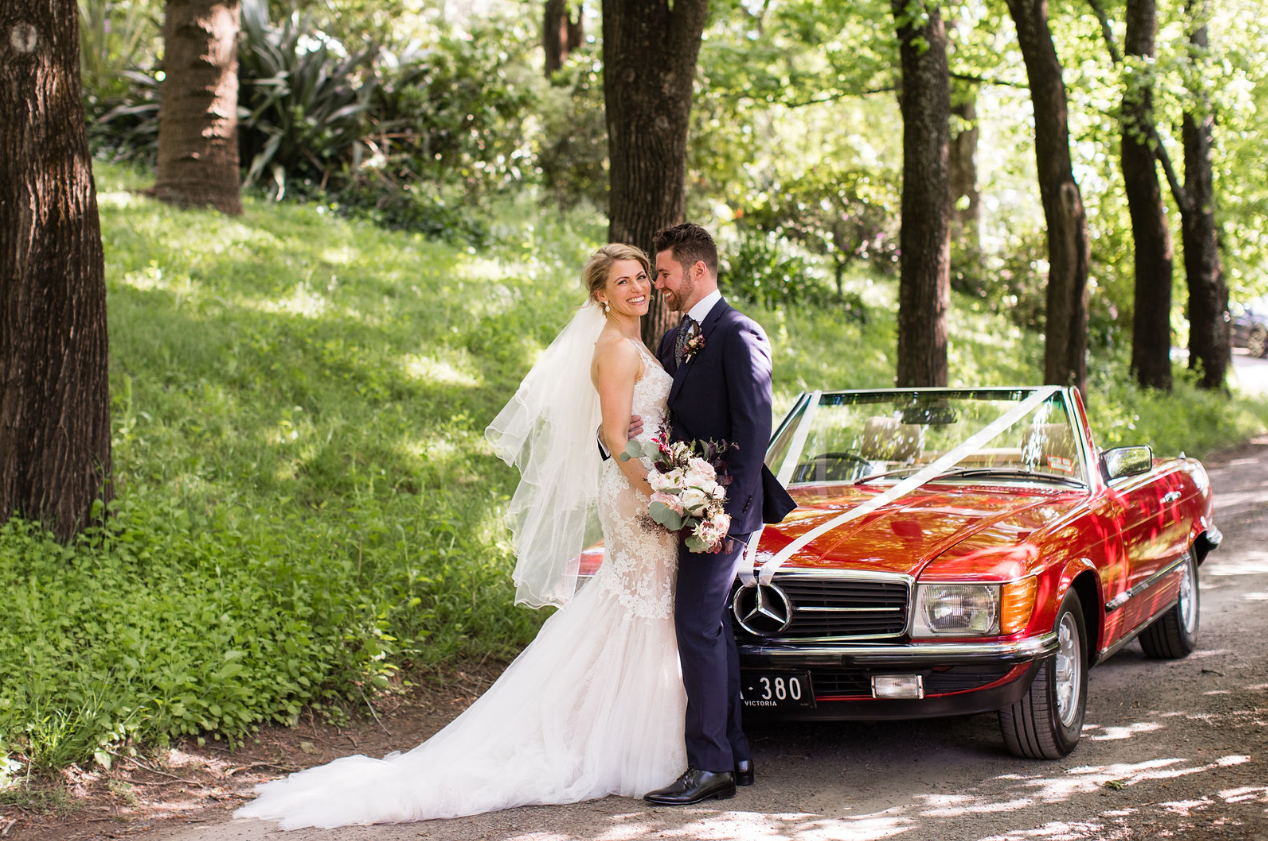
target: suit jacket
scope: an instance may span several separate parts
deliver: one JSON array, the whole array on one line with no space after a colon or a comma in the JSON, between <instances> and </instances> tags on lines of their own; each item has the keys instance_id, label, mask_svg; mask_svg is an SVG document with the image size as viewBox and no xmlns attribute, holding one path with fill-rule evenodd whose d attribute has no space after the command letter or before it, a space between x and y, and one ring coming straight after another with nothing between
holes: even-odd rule
<instances>
[{"instance_id":1,"label":"suit jacket","mask_svg":"<svg viewBox=\"0 0 1268 841\"><path fill-rule=\"evenodd\" d=\"M731 516L730 534L746 534L755 531L762 522L777 523L797 505L763 464L771 433L772 413L770 345L761 327L720 299L699 327L705 347L678 367L673 354L677 330L668 331L661 341L656 355L674 380L668 400L672 440L726 440L737 447L723 454L733 481L727 490L726 512Z\"/></svg>"}]
</instances>

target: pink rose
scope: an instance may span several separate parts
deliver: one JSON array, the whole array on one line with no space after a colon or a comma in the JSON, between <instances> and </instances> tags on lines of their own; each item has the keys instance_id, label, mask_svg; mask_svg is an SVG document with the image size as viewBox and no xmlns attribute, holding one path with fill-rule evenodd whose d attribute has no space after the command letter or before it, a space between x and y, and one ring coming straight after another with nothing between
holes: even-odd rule
<instances>
[{"instance_id":1,"label":"pink rose","mask_svg":"<svg viewBox=\"0 0 1268 841\"><path fill-rule=\"evenodd\" d=\"M659 502L665 505L676 514L680 516L684 515L684 509L678 497L672 494L661 492L655 492L650 498L650 502Z\"/></svg>"}]
</instances>

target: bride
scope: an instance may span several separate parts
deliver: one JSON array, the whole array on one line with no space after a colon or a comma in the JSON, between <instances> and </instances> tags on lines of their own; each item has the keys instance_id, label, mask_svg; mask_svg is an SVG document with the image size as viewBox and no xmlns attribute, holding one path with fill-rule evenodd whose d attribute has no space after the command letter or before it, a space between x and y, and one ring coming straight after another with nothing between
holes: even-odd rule
<instances>
[{"instance_id":1,"label":"bride","mask_svg":"<svg viewBox=\"0 0 1268 841\"><path fill-rule=\"evenodd\" d=\"M509 511L516 553L517 603L565 605L545 622L536 638L481 698L439 733L412 750L378 759L352 755L257 787L257 798L234 815L278 821L283 829L400 822L461 816L525 805L570 803L615 794L637 798L675 778L686 766L683 739L685 704L673 625L673 595L678 549L676 536L655 524L647 514L649 462L600 458L594 435L599 426L613 453L624 451L631 414L641 415L647 439L662 422L672 380L640 341L639 324L652 294L649 260L638 248L613 243L596 251L584 269L588 300L533 367L516 394L485 432L499 455L523 474ZM580 551L595 534L596 514L606 545L606 558L592 581L575 596Z\"/></svg>"}]
</instances>

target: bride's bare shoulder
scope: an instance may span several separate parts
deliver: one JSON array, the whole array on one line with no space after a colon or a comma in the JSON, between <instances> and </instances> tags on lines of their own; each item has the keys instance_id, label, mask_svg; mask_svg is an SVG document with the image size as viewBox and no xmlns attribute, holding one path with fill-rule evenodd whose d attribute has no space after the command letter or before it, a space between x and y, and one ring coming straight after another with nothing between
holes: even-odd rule
<instances>
[{"instance_id":1,"label":"bride's bare shoulder","mask_svg":"<svg viewBox=\"0 0 1268 841\"><path fill-rule=\"evenodd\" d=\"M642 374L643 363L641 355L633 343L617 332L604 330L596 341L591 373L596 383L602 378L612 377L622 379L632 376L636 379Z\"/></svg>"}]
</instances>

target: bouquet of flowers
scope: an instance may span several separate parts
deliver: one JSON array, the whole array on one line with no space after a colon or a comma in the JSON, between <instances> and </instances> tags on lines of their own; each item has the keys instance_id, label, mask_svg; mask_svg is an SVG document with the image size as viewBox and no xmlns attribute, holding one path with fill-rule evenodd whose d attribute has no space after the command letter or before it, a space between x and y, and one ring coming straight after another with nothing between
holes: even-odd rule
<instances>
[{"instance_id":1,"label":"bouquet of flowers","mask_svg":"<svg viewBox=\"0 0 1268 841\"><path fill-rule=\"evenodd\" d=\"M721 454L733 446L725 442L668 442L668 432L663 427L649 442L629 441L620 459L646 457L652 461L653 467L647 478L653 490L649 505L649 513L653 520L674 532L686 532L686 545L690 551L700 553L719 553L726 546L730 517L725 513L726 487L732 482Z\"/></svg>"}]
</instances>

